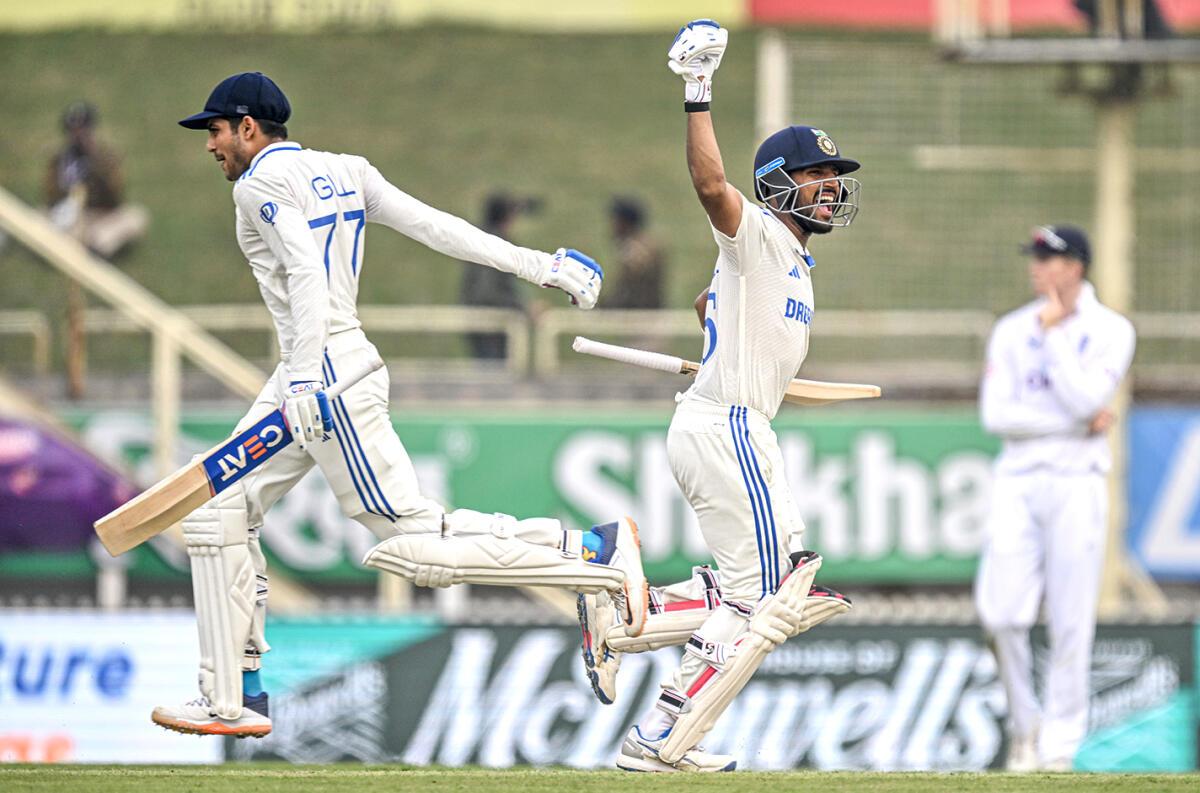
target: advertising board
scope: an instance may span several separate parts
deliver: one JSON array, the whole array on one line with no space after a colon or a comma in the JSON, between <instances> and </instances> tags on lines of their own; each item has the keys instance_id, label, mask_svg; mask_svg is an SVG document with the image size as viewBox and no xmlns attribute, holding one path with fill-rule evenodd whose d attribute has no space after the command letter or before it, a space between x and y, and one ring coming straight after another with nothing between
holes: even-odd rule
<instances>
[{"instance_id":1,"label":"advertising board","mask_svg":"<svg viewBox=\"0 0 1200 793\"><path fill-rule=\"evenodd\" d=\"M0 762L154 762L199 763L220 761L223 751L218 741L184 740L151 724L150 714L155 705L180 703L195 697L198 644L194 617L189 610L110 614L87 611L0 611Z\"/></svg>"},{"instance_id":2,"label":"advertising board","mask_svg":"<svg viewBox=\"0 0 1200 793\"><path fill-rule=\"evenodd\" d=\"M609 767L628 726L655 702L661 681L677 664L676 651L624 657L615 705L598 704L581 674L576 631L558 627L461 626L430 634L393 652L360 659L323 678L276 697L276 732L263 742L230 742L231 758L377 762L504 767L523 764ZM992 656L976 627L920 626L825 626L771 654L704 743L712 751L737 755L741 768L766 770L808 767L820 769L977 771L1001 766L1005 753L1005 699ZM1083 770L1190 770L1196 767L1195 651L1192 625L1103 626L1095 648L1090 733L1076 763ZM1034 640L1038 667L1045 662L1041 635Z\"/></svg>"}]
</instances>

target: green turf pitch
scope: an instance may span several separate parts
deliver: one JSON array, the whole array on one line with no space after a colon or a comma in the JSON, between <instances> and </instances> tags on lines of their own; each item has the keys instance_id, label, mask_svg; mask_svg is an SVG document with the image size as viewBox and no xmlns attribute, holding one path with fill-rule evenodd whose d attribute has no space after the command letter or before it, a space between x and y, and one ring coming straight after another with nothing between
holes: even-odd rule
<instances>
[{"instance_id":1,"label":"green turf pitch","mask_svg":"<svg viewBox=\"0 0 1200 793\"><path fill-rule=\"evenodd\" d=\"M172 793L241 793L249 789L257 793L288 793L350 789L358 793L409 791L520 793L597 790L613 793L679 790L680 778L673 776L566 770L506 770L415 768L400 766L335 766L305 767L259 764L215 767L166 766L146 767L83 766L0 766L0 788L7 793L30 791L87 791L91 793L119 793L168 790ZM817 772L742 773L690 777L687 781L687 793L758 793L764 790L819 791L823 793L916 793L920 791L953 791L997 793L1075 791L1195 791L1196 776L1142 775L1046 774L1041 775Z\"/></svg>"}]
</instances>

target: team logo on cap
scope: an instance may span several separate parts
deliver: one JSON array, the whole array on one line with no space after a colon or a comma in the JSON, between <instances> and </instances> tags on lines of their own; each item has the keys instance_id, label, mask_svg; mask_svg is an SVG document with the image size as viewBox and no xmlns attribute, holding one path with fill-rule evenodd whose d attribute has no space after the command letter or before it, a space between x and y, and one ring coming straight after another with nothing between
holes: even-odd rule
<instances>
[{"instance_id":1,"label":"team logo on cap","mask_svg":"<svg viewBox=\"0 0 1200 793\"><path fill-rule=\"evenodd\" d=\"M832 140L823 130L817 129L813 129L813 133L816 138L816 144L821 151L828 156L832 157L837 156L838 152L837 148Z\"/></svg>"}]
</instances>

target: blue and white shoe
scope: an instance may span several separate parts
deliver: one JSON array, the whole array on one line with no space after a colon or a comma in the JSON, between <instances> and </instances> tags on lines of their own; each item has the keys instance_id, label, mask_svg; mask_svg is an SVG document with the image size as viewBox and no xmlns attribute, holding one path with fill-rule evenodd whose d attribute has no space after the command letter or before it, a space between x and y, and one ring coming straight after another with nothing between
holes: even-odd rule
<instances>
[{"instance_id":1,"label":"blue and white shoe","mask_svg":"<svg viewBox=\"0 0 1200 793\"><path fill-rule=\"evenodd\" d=\"M627 626L626 634L634 638L642 633L649 607L649 585L643 570L637 524L630 518L626 517L618 521L593 527L590 532L599 538L599 546L590 561L619 568L625 577L622 590L614 593L615 603Z\"/></svg>"},{"instance_id":2,"label":"blue and white shoe","mask_svg":"<svg viewBox=\"0 0 1200 793\"><path fill-rule=\"evenodd\" d=\"M620 666L621 654L613 651L608 647L605 638L608 630L620 622L611 598L606 591L593 595L577 594L577 610L582 636L582 654L586 675L596 696L602 704L613 704L616 696L616 676Z\"/></svg>"},{"instance_id":3,"label":"blue and white shoe","mask_svg":"<svg viewBox=\"0 0 1200 793\"><path fill-rule=\"evenodd\" d=\"M648 772L727 772L736 770L736 760L731 756L710 753L698 746L690 750L674 765L659 759L658 752L670 731L665 732L655 740L647 739L641 733L639 728L635 725L626 736L616 761L617 767L627 771Z\"/></svg>"}]
</instances>

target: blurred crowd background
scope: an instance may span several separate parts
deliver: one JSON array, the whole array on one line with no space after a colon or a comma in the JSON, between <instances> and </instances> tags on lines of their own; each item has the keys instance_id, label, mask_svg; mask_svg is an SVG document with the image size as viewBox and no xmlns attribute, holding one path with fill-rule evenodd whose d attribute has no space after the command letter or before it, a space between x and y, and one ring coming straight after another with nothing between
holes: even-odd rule
<instances>
[{"instance_id":1,"label":"blurred crowd background","mask_svg":"<svg viewBox=\"0 0 1200 793\"><path fill-rule=\"evenodd\" d=\"M992 321L1030 298L1022 245L1041 223L1075 223L1106 239L1097 222L1106 169L1098 129L1114 107L1133 180L1118 201L1133 236L1115 282L1139 333L1112 488L1115 513L1096 664L1109 670L1093 701L1093 731L1080 768L1189 770L1197 767L1196 625L1200 576L1200 186L1200 2L1039 2L715 0L643 3L186 1L0 3L0 107L9 121L0 152L0 760L283 759L604 764L583 733L609 728L552 699L585 695L562 603L513 592L409 590L360 568L369 534L343 518L319 478L309 477L269 515L263 538L272 566L273 654L265 670L292 725L265 743L182 745L143 729L145 702L188 695L194 644L186 554L170 533L115 561L94 543L90 522L226 435L275 353L255 282L235 243L231 192L198 135L175 125L228 73L265 71L292 99L291 138L309 147L364 155L403 190L524 246L585 250L606 268L598 310L574 313L553 293L436 254L393 233L370 233L360 295L364 324L392 371L394 420L429 494L445 502L588 525L624 513L640 520L651 581L670 582L705 560L699 535L665 463L665 430L681 380L572 355L575 334L697 358L703 344L690 304L710 278L716 249L687 177L677 83L664 57L678 23L708 14L732 29L712 110L731 182L749 194L755 146L779 122L818 125L862 165L862 211L851 229L814 241L816 316L805 377L881 384L879 405L782 411L776 428L814 545L828 560L822 576L860 604L851 617L772 669L746 706L758 767L984 769L1002 757L1002 699L969 602L997 441L980 430L973 402ZM545 736L489 740L486 689L518 665L537 679L513 708L545 709ZM127 710L135 739L67 726L69 707L95 700ZM226 350L205 364L167 325L185 316ZM1020 40L1033 55L1013 64L983 64L971 45ZM1095 46L1065 66L1054 41L1131 46L1119 68ZM660 662L636 660L628 677L629 702L651 693ZM143 675L105 691L99 670L116 652ZM80 264L54 254L53 229L79 239L97 260ZM93 687L73 672L61 636L70 634L97 671ZM486 681L448 680L460 655L487 667ZM320 726L345 722L356 741L328 741ZM1099 29L1106 4L1121 9L1118 29ZM839 738L819 741L802 726L820 722ZM167 306L126 296L137 283Z\"/></svg>"}]
</instances>

